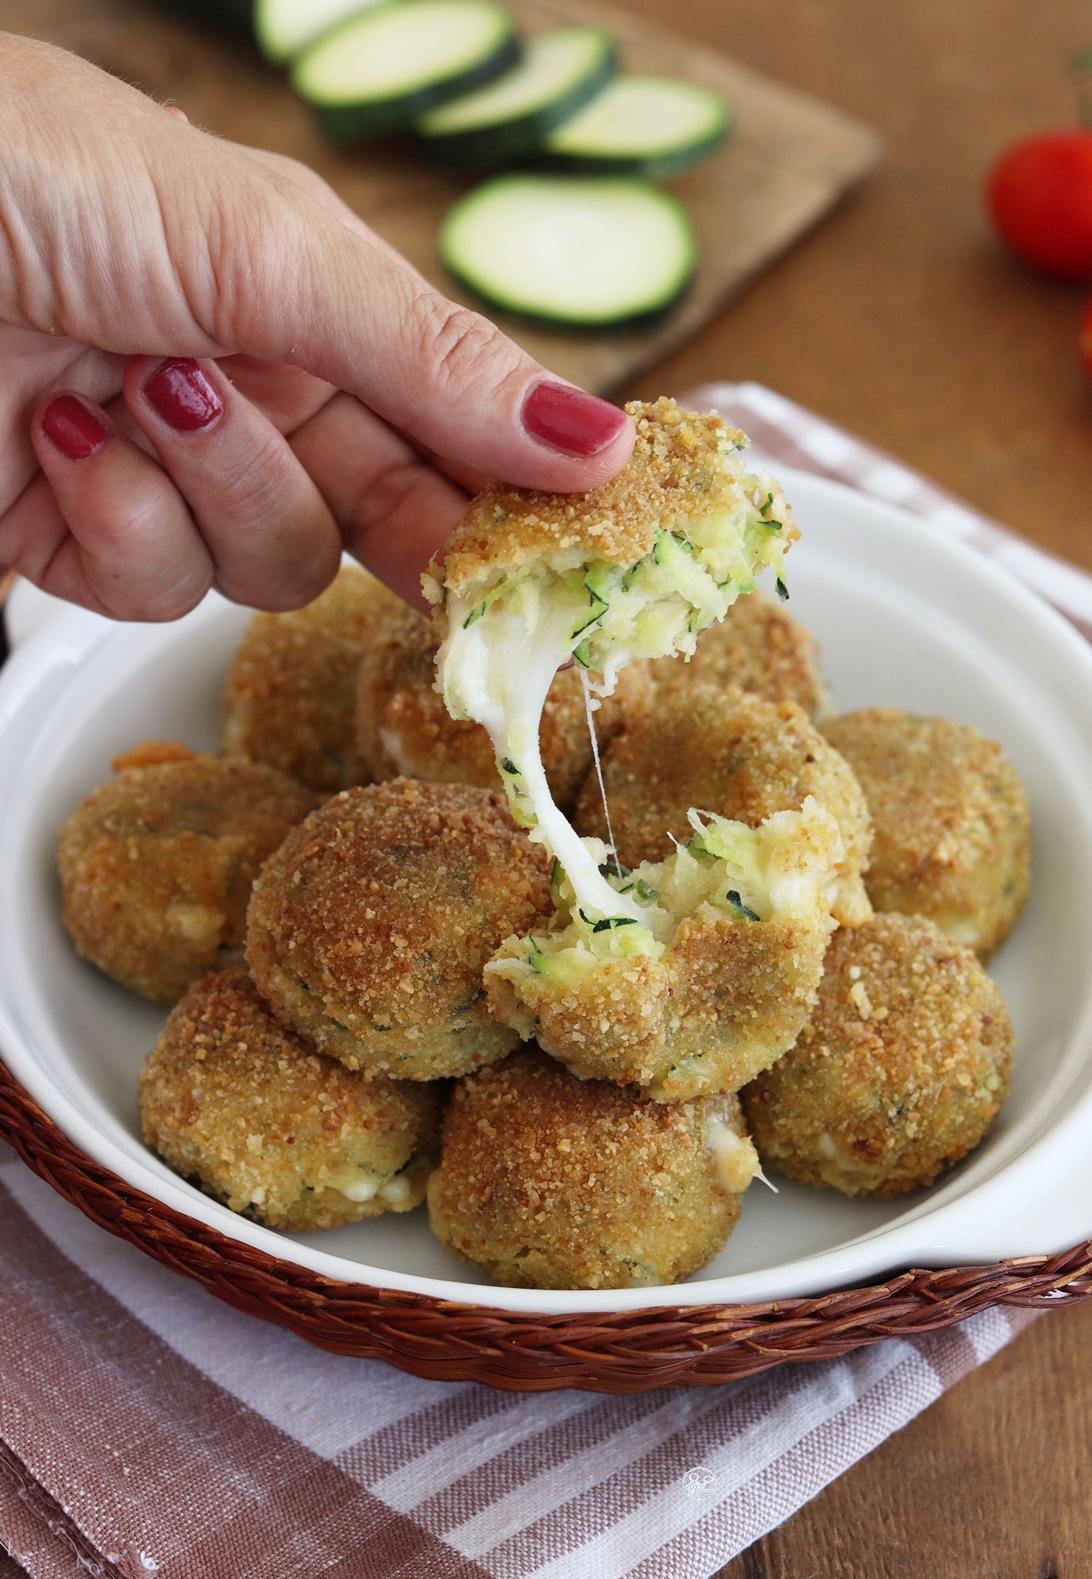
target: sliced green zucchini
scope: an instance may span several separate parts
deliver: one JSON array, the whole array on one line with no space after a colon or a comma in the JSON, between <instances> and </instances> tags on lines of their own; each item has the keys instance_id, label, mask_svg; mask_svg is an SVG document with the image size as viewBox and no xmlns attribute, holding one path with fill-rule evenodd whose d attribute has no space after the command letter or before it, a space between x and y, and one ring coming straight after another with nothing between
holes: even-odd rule
<instances>
[{"instance_id":1,"label":"sliced green zucchini","mask_svg":"<svg viewBox=\"0 0 1092 1579\"><path fill-rule=\"evenodd\" d=\"M399 3L380 5L331 29L298 57L292 69L292 84L311 107L324 131L337 141L353 141L381 135L406 127L431 109L504 73L520 56L521 48L510 13L496 0L403 0Z\"/></svg>"},{"instance_id":2,"label":"sliced green zucchini","mask_svg":"<svg viewBox=\"0 0 1092 1579\"><path fill-rule=\"evenodd\" d=\"M623 76L614 80L588 105L547 137L544 147L544 161L549 168L580 174L627 175L658 179L681 173L714 151L729 130L731 107L718 93L690 82L649 76Z\"/></svg>"},{"instance_id":3,"label":"sliced green zucchini","mask_svg":"<svg viewBox=\"0 0 1092 1579\"><path fill-rule=\"evenodd\" d=\"M511 164L538 150L546 135L590 101L618 70L618 58L613 39L605 30L593 26L572 25L544 31L527 39L522 60L502 77L429 113L417 123L417 131L431 160L444 168L465 169Z\"/></svg>"},{"instance_id":4,"label":"sliced green zucchini","mask_svg":"<svg viewBox=\"0 0 1092 1579\"><path fill-rule=\"evenodd\" d=\"M497 177L470 192L449 211L440 230L440 252L448 269L490 305L559 329L613 329L641 327L660 318L684 292L694 273L697 254L695 237L687 213L674 198L646 182L522 173Z\"/></svg>"},{"instance_id":5,"label":"sliced green zucchini","mask_svg":"<svg viewBox=\"0 0 1092 1579\"><path fill-rule=\"evenodd\" d=\"M258 46L267 59L276 64L286 64L331 28L350 17L371 9L387 0L253 0L253 27Z\"/></svg>"}]
</instances>

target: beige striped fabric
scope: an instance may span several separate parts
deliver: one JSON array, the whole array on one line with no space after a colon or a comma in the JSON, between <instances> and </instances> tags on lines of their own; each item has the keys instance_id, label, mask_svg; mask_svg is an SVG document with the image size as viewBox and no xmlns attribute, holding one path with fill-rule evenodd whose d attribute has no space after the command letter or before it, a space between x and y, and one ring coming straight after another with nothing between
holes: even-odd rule
<instances>
[{"instance_id":1,"label":"beige striped fabric","mask_svg":"<svg viewBox=\"0 0 1092 1579\"><path fill-rule=\"evenodd\" d=\"M425 1382L373 1362L336 1357L230 1308L97 1228L0 1147L0 1545L0 1576L192 1579L706 1579L1006 1343L1033 1318L1029 1312L995 1310L941 1333L877 1344L835 1361L791 1366L721 1388L674 1389L621 1399L571 1391L525 1398L474 1385ZM1007 535L900 467L757 385L716 385L686 396L688 403L717 406L754 435L761 454L835 476L941 520L997 558L1016 557L1023 577L1092 630L1092 581Z\"/></svg>"}]
</instances>

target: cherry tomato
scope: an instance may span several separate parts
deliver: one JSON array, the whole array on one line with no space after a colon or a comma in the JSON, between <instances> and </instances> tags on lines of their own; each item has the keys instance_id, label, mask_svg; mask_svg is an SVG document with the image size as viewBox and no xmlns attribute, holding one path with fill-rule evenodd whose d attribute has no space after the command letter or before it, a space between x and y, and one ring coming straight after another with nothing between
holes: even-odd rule
<instances>
[{"instance_id":1,"label":"cherry tomato","mask_svg":"<svg viewBox=\"0 0 1092 1579\"><path fill-rule=\"evenodd\" d=\"M1079 329L1078 345L1080 355L1083 365L1092 376L1092 298L1085 306Z\"/></svg>"},{"instance_id":2,"label":"cherry tomato","mask_svg":"<svg viewBox=\"0 0 1092 1579\"><path fill-rule=\"evenodd\" d=\"M986 199L999 234L1021 259L1049 273L1067 279L1092 278L1092 129L1046 133L1013 146L997 163L989 179Z\"/></svg>"}]
</instances>

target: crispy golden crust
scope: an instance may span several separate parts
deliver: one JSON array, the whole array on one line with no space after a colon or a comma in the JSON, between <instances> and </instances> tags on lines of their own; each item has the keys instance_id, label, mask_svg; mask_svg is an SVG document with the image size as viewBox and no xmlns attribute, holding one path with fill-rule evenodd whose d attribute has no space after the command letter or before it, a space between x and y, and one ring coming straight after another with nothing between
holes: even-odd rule
<instances>
[{"instance_id":1,"label":"crispy golden crust","mask_svg":"<svg viewBox=\"0 0 1092 1579\"><path fill-rule=\"evenodd\" d=\"M511 1049L517 1037L488 1016L481 969L505 935L531 929L550 909L547 856L512 821L501 795L473 787L402 779L339 794L294 831L265 867L251 897L246 957L258 986L281 1018L352 1068L391 1074L404 1079L432 1079L473 1069Z\"/></svg>"},{"instance_id":2,"label":"crispy golden crust","mask_svg":"<svg viewBox=\"0 0 1092 1579\"><path fill-rule=\"evenodd\" d=\"M736 600L722 621L700 633L695 653L689 660L670 658L655 660L649 667L658 693L687 697L695 684L711 684L722 690L732 685L774 703L793 700L813 719L831 710L821 671L819 649L814 637L778 604L757 591Z\"/></svg>"},{"instance_id":3,"label":"crispy golden crust","mask_svg":"<svg viewBox=\"0 0 1092 1579\"><path fill-rule=\"evenodd\" d=\"M452 719L435 687L435 660L441 636L430 622L405 605L383 622L376 641L360 663L356 711L356 755L373 780L381 782L400 775L495 789L501 787L492 742L481 724ZM583 688L578 670L574 667L559 672L547 696L540 731L542 759L555 803L567 811L593 762ZM615 694L604 701L594 716L601 746L619 729L624 715L646 704L651 694L647 665L638 661L621 673Z\"/></svg>"},{"instance_id":4,"label":"crispy golden crust","mask_svg":"<svg viewBox=\"0 0 1092 1579\"><path fill-rule=\"evenodd\" d=\"M690 807L756 826L775 811L798 809L810 793L832 814L841 832L846 858L832 912L843 925L857 925L871 913L861 874L867 866L871 835L867 804L850 768L822 737L795 702L773 704L755 696L705 685L693 687L683 703L678 693L661 696L645 711L628 719L608 747L603 760L604 783L619 857L628 867L663 859L670 851L669 835L684 842L690 837ZM607 828L597 780L590 774L578 796L573 821L578 833L607 839Z\"/></svg>"},{"instance_id":5,"label":"crispy golden crust","mask_svg":"<svg viewBox=\"0 0 1092 1579\"><path fill-rule=\"evenodd\" d=\"M866 886L876 910L928 916L947 934L972 947L986 961L1006 938L1026 902L1030 883L1030 819L1027 799L1019 778L1001 748L972 727L941 718L922 718L886 708L869 708L825 722L822 731L854 769L871 809L875 837Z\"/></svg>"},{"instance_id":6,"label":"crispy golden crust","mask_svg":"<svg viewBox=\"0 0 1092 1579\"><path fill-rule=\"evenodd\" d=\"M634 564L652 549L657 532L687 520L738 508L735 486L744 469L737 455L744 436L714 414L696 415L663 396L654 403L631 402L625 409L634 418L638 436L631 460L613 480L588 493L556 495L491 483L471 504L449 539L445 552L444 579L450 594L461 597L481 582L492 581L521 570L536 561L572 552L575 561L602 559L615 564ZM783 527L786 544L800 535L789 520Z\"/></svg>"},{"instance_id":7,"label":"crispy golden crust","mask_svg":"<svg viewBox=\"0 0 1092 1579\"><path fill-rule=\"evenodd\" d=\"M118 761L141 760L149 765L125 768L76 807L61 829L58 857L65 925L79 953L119 983L155 1001L174 1002L191 983L242 946L250 888L266 858L317 803L315 794L267 765L190 754L181 758L173 744L168 760L150 743Z\"/></svg>"},{"instance_id":8,"label":"crispy golden crust","mask_svg":"<svg viewBox=\"0 0 1092 1579\"><path fill-rule=\"evenodd\" d=\"M437 1151L440 1103L437 1088L381 1079L367 1081L320 1054L277 1022L241 966L204 977L175 1007L138 1080L144 1139L177 1172L198 1182L206 1193L268 1225L298 1231L332 1227L419 1204ZM370 1199L353 1201L339 1184L361 1194L375 1187Z\"/></svg>"},{"instance_id":9,"label":"crispy golden crust","mask_svg":"<svg viewBox=\"0 0 1092 1579\"><path fill-rule=\"evenodd\" d=\"M879 914L859 929L837 933L829 949L815 1010L794 1049L741 1094L762 1160L795 1181L855 1194L891 1196L932 1183L941 1170L966 1155L988 1133L1009 1088L1014 1037L1004 1000L970 949L948 939L928 919Z\"/></svg>"},{"instance_id":10,"label":"crispy golden crust","mask_svg":"<svg viewBox=\"0 0 1092 1579\"><path fill-rule=\"evenodd\" d=\"M705 1099L674 1108L659 1106L605 1082L579 1082L535 1049L527 1049L457 1084L444 1124L441 1167L433 1174L428 1193L431 1227L448 1249L508 1285L547 1288L616 1288L678 1282L696 1272L724 1245L739 1215L740 1197L719 1182L706 1128L711 1114L742 1134L738 1105L733 1098Z\"/></svg>"},{"instance_id":11,"label":"crispy golden crust","mask_svg":"<svg viewBox=\"0 0 1092 1579\"><path fill-rule=\"evenodd\" d=\"M227 753L270 764L318 790L331 792L361 781L362 773L354 752L354 710L357 669L381 619L402 601L360 567L345 565L327 591L305 608L288 613L255 615L235 655L224 687L222 749Z\"/></svg>"},{"instance_id":12,"label":"crispy golden crust","mask_svg":"<svg viewBox=\"0 0 1092 1579\"><path fill-rule=\"evenodd\" d=\"M736 1091L782 1055L795 1040L814 1000L832 923L824 916L809 924L798 921L744 922L710 910L681 924L669 950L658 962L645 955L600 960L594 972L568 979L530 972L520 978L518 992L509 980L490 971L486 979L492 1012L534 1040L581 1079L639 1086L658 1103L686 1102L703 1095Z\"/></svg>"}]
</instances>

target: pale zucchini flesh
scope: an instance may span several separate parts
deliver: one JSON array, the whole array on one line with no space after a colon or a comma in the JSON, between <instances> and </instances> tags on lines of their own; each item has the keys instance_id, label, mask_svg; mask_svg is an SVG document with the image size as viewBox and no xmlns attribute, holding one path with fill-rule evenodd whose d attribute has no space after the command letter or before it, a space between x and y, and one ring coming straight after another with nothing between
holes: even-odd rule
<instances>
[{"instance_id":1,"label":"pale zucchini flesh","mask_svg":"<svg viewBox=\"0 0 1092 1579\"><path fill-rule=\"evenodd\" d=\"M651 184L630 180L576 179L533 173L500 176L472 191L449 212L440 231L440 251L445 264L460 281L493 306L522 317L569 329L619 329L655 321L680 298L693 276L697 253L695 236L686 212L674 198Z\"/></svg>"},{"instance_id":2,"label":"pale zucchini flesh","mask_svg":"<svg viewBox=\"0 0 1092 1579\"><path fill-rule=\"evenodd\" d=\"M653 76L620 76L613 81L583 109L549 135L544 145L544 161L549 168L587 174L635 175L655 180L683 172L713 151L728 133L731 116L729 104L718 94L698 84Z\"/></svg>"},{"instance_id":3,"label":"pale zucchini flesh","mask_svg":"<svg viewBox=\"0 0 1092 1579\"><path fill-rule=\"evenodd\" d=\"M253 24L255 37L262 54L275 64L286 64L334 26L389 0L253 0Z\"/></svg>"},{"instance_id":4,"label":"pale zucchini flesh","mask_svg":"<svg viewBox=\"0 0 1092 1579\"><path fill-rule=\"evenodd\" d=\"M499 76L520 58L521 48L511 15L497 0L402 0L398 3L380 5L333 28L295 60L292 70L293 87L309 104L323 130L337 141L355 141L403 129L432 109Z\"/></svg>"},{"instance_id":5,"label":"pale zucchini flesh","mask_svg":"<svg viewBox=\"0 0 1092 1579\"><path fill-rule=\"evenodd\" d=\"M415 128L431 161L447 168L469 169L513 163L536 152L548 134L588 103L618 71L618 56L612 37L603 29L590 26L576 25L550 29L527 39L520 63L488 85L452 101L424 117Z\"/></svg>"}]
</instances>

